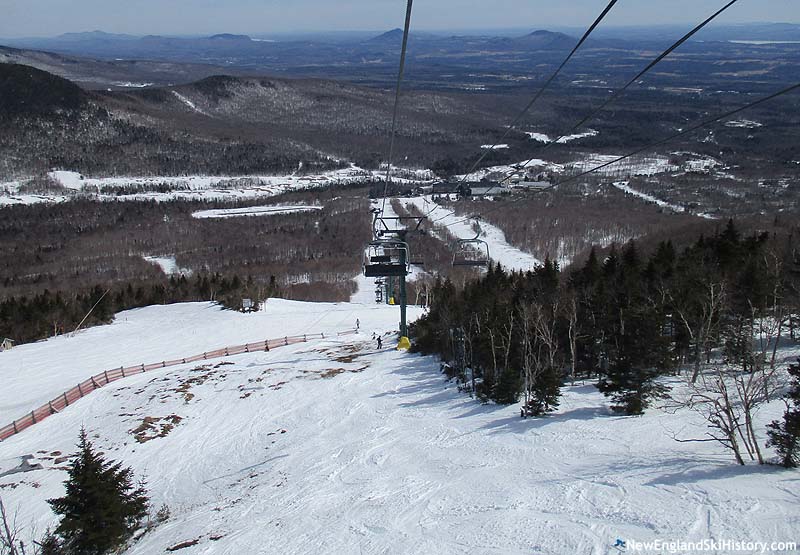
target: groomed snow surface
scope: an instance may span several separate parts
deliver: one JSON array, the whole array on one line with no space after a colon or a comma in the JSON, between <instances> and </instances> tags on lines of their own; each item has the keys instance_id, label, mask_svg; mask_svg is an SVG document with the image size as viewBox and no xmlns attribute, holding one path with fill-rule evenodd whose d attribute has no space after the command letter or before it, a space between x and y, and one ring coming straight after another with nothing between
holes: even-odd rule
<instances>
[{"instance_id":1,"label":"groomed snow surface","mask_svg":"<svg viewBox=\"0 0 800 555\"><path fill-rule=\"evenodd\" d=\"M543 263L531 254L515 247L508 243L501 229L485 221L480 221L481 232L479 239L487 243L491 260L500 263L505 269L526 271L531 270ZM458 239L472 239L476 237L476 233L473 227L475 221L456 214L451 210L434 203L429 197L418 197L411 199L399 199L409 205L414 205L424 214L428 215L429 220L435 222L439 226L447 226L447 230Z\"/></svg>"},{"instance_id":2,"label":"groomed snow surface","mask_svg":"<svg viewBox=\"0 0 800 555\"><path fill-rule=\"evenodd\" d=\"M557 414L541 419L519 419L519 408L478 404L442 378L436 360L393 350L390 335L379 353L370 335L394 330L397 308L317 304L270 300L264 312L247 315L224 312L206 302L154 307L121 313L114 324L0 353L2 415L10 416L22 408L17 400L42 389L58 390L104 367L184 353L275 335L349 327L359 317L361 335L314 342L135 376L102 389L0 445L0 474L17 466L26 454L44 469L0 477L0 494L9 510L19 510L18 523L41 534L55 519L44 500L62 494L66 462L59 457L72 452L80 427L85 426L97 449L146 476L153 506L169 505L171 517L131 545L128 555L152 555L187 541L197 543L180 550L180 554L430 553L435 554L616 554L615 540L709 540L795 541L800 531L798 473L771 467L738 467L716 443L675 443L669 434L700 438L706 428L693 413L650 410L643 418L610 416L604 399L590 383L567 386ZM782 411L778 403L758 415L762 422L775 417Z\"/></svg>"}]
</instances>

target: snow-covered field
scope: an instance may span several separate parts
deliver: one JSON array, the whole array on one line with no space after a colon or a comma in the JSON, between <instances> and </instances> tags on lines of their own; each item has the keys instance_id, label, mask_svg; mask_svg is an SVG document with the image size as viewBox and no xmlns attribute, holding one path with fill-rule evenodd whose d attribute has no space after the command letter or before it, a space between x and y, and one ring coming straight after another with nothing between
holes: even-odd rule
<instances>
[{"instance_id":1,"label":"snow-covered field","mask_svg":"<svg viewBox=\"0 0 800 555\"><path fill-rule=\"evenodd\" d=\"M182 275L189 276L193 273L191 269L183 268L179 267L176 258L171 256L144 256L145 260L158 266L167 276L176 275Z\"/></svg>"},{"instance_id":2,"label":"snow-covered field","mask_svg":"<svg viewBox=\"0 0 800 555\"><path fill-rule=\"evenodd\" d=\"M584 138L597 136L600 132L590 129L585 132L559 137L556 142L559 144L564 144ZM538 142L549 143L554 140L549 135L536 132L526 132L530 139Z\"/></svg>"},{"instance_id":3,"label":"snow-covered field","mask_svg":"<svg viewBox=\"0 0 800 555\"><path fill-rule=\"evenodd\" d=\"M510 148L508 144L497 144L495 145L488 144L484 145L480 145L482 146L479 148L486 150L493 149L495 150L506 149Z\"/></svg>"},{"instance_id":4,"label":"snow-covered field","mask_svg":"<svg viewBox=\"0 0 800 555\"><path fill-rule=\"evenodd\" d=\"M762 123L753 120L743 119L737 120L731 120L726 122L725 126L734 128L738 128L753 129L763 127Z\"/></svg>"},{"instance_id":5,"label":"snow-covered field","mask_svg":"<svg viewBox=\"0 0 800 555\"><path fill-rule=\"evenodd\" d=\"M79 196L96 200L153 200L160 201L183 200L226 200L230 201L271 197L290 191L316 188L332 185L345 185L364 180L385 179L385 172L364 170L354 165L347 168L314 174L225 176L191 175L186 176L114 177L91 178L72 171L53 171L48 174L56 183L65 189L64 193L41 194L19 193L23 180L0 183L0 207L8 205L63 202ZM405 171L409 176L392 176L395 182L409 182L426 172Z\"/></svg>"},{"instance_id":6,"label":"snow-covered field","mask_svg":"<svg viewBox=\"0 0 800 555\"><path fill-rule=\"evenodd\" d=\"M645 158L630 158L620 162L609 165L597 171L597 175L610 176L624 175L631 176L650 176L680 170L678 166L671 164L667 157L657 156ZM618 159L619 155L607 155L591 154L568 165L568 169L579 172L585 172Z\"/></svg>"},{"instance_id":7,"label":"snow-covered field","mask_svg":"<svg viewBox=\"0 0 800 555\"><path fill-rule=\"evenodd\" d=\"M318 211L322 210L323 206L280 205L282 206L258 206L241 208L225 209L216 209L193 212L192 217L199 219L220 219L249 216L266 216Z\"/></svg>"},{"instance_id":8,"label":"snow-covered field","mask_svg":"<svg viewBox=\"0 0 800 555\"><path fill-rule=\"evenodd\" d=\"M559 412L547 418L521 420L518 408L478 404L442 378L435 360L386 348L378 353L370 334L395 328L397 308L350 305L324 305L270 300L266 312L247 315L223 312L203 302L122 312L115 324L0 354L3 414L26 384L68 386L93 369L115 364L119 358L144 359L283 333L348 327L359 317L362 331L359 336L314 342L212 362L143 374L108 386L0 445L0 474L19 465L24 455L43 469L0 477L0 494L28 535L55 522L44 500L62 494L66 454L73 452L79 428L84 425L97 448L146 477L154 508L166 502L172 515L128 549L127 555L151 555L186 542L197 542L180 550L181 554L422 553L451 554L616 554L615 541L704 540L796 541L800 530L800 474L771 467L737 467L716 443L677 443L669 435L701 436L705 428L693 413L652 410L642 417L610 416L604 399L591 384L567 386ZM782 408L776 404L758 415L763 422L775 417Z\"/></svg>"}]
</instances>

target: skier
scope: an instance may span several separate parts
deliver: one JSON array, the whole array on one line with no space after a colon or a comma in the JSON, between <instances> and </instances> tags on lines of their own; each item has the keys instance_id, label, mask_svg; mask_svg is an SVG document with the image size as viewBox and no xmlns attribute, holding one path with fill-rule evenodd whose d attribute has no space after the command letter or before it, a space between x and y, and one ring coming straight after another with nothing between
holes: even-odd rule
<instances>
[{"instance_id":1,"label":"skier","mask_svg":"<svg viewBox=\"0 0 800 555\"><path fill-rule=\"evenodd\" d=\"M382 339L379 335L377 338L377 346L378 350L381 350L382 348Z\"/></svg>"},{"instance_id":2,"label":"skier","mask_svg":"<svg viewBox=\"0 0 800 555\"><path fill-rule=\"evenodd\" d=\"M359 330L360 328L360 321L357 317L356 324L356 330Z\"/></svg>"}]
</instances>

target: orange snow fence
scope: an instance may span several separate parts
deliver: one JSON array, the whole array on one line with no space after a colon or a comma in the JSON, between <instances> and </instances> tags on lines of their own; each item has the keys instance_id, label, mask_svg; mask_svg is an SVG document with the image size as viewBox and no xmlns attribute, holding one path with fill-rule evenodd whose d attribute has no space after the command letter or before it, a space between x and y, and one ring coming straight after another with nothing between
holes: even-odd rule
<instances>
[{"instance_id":1,"label":"orange snow fence","mask_svg":"<svg viewBox=\"0 0 800 555\"><path fill-rule=\"evenodd\" d=\"M69 406L94 391L110 383L124 378L154 370L179 365L247 353L270 351L275 348L306 342L312 339L325 339L325 333L318 333L299 336L285 337L223 348L184 358L160 361L156 363L117 368L104 371L89 378L43 405L0 429L0 441L5 440ZM339 336L356 334L358 330L349 330L335 334Z\"/></svg>"}]
</instances>

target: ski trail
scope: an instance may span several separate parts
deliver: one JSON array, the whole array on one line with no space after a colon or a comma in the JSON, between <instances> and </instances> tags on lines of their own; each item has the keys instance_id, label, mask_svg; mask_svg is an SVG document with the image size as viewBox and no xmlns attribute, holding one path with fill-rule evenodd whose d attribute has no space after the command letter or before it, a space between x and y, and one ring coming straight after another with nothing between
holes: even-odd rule
<instances>
[{"instance_id":1,"label":"ski trail","mask_svg":"<svg viewBox=\"0 0 800 555\"><path fill-rule=\"evenodd\" d=\"M206 116L210 117L208 113L205 112L199 108L190 100L176 91L172 90L172 94L179 100L193 111Z\"/></svg>"},{"instance_id":2,"label":"ski trail","mask_svg":"<svg viewBox=\"0 0 800 555\"><path fill-rule=\"evenodd\" d=\"M543 263L531 254L509 244L501 229L485 221L480 221L481 233L480 238L488 243L490 258L494 261L500 263L504 268L517 271L524 271L531 270ZM405 205L414 205L424 214L431 212L427 217L432 221L440 220L436 225L447 226L450 233L460 239L473 239L476 234L472 226L473 222L469 220L464 221L464 216L460 216L448 209L432 203L426 196L421 198L405 199Z\"/></svg>"}]
</instances>

